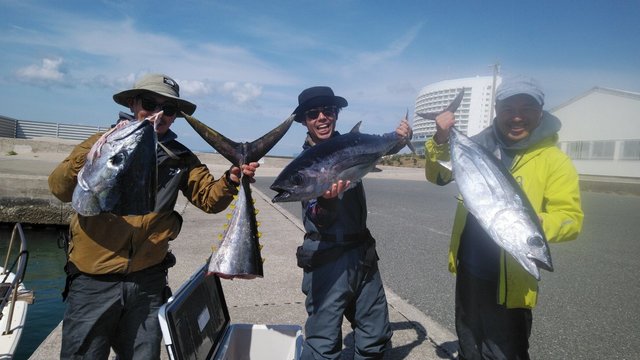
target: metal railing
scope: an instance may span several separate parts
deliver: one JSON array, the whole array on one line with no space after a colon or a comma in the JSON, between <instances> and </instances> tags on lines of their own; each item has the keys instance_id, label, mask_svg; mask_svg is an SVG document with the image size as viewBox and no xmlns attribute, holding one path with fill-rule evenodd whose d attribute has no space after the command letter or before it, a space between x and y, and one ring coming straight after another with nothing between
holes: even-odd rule
<instances>
[{"instance_id":1,"label":"metal railing","mask_svg":"<svg viewBox=\"0 0 640 360\"><path fill-rule=\"evenodd\" d=\"M13 119L5 116L0 116L0 137L17 138L25 139L41 137L51 137L72 140L83 140L96 133L108 130L110 127L68 124L51 122L43 122L24 120Z\"/></svg>"}]
</instances>

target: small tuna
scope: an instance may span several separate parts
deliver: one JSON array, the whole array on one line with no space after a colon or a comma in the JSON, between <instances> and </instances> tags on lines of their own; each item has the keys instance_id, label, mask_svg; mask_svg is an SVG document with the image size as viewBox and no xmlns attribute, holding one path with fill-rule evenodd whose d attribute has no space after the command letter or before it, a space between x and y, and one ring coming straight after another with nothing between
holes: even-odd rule
<instances>
[{"instance_id":1,"label":"small tuna","mask_svg":"<svg viewBox=\"0 0 640 360\"><path fill-rule=\"evenodd\" d=\"M230 220L224 233L219 248L210 257L208 271L222 278L229 279L237 278L250 279L263 276L263 263L261 255L260 234L258 230L257 213L251 193L250 179L243 175L238 196ZM284 135L290 127L294 119L293 115L286 119L283 123L260 138L250 143L237 143L230 140L191 116L183 113L187 121L202 138L235 166L257 161L265 155Z\"/></svg>"},{"instance_id":2,"label":"small tuna","mask_svg":"<svg viewBox=\"0 0 640 360\"><path fill-rule=\"evenodd\" d=\"M512 256L524 269L538 280L540 280L539 267L548 271L554 271L549 247L538 217L524 192L508 170L494 155L455 128L451 126L449 140L451 163L442 165L451 168L455 181L460 192L465 206L496 244ZM455 111L460 103L464 89L445 111ZM437 113L417 114L425 118L434 119Z\"/></svg>"},{"instance_id":3,"label":"small tuna","mask_svg":"<svg viewBox=\"0 0 640 360\"><path fill-rule=\"evenodd\" d=\"M382 135L376 135L364 134L359 132L360 121L349 133L333 137L307 149L285 167L277 177L270 188L278 193L272 198L272 202L287 202L307 200L321 196L330 186L340 180L351 182L351 187L355 186L366 174L372 171L381 171L375 167L380 159L390 151L398 146L405 145L411 146L408 138L402 138L393 133Z\"/></svg>"},{"instance_id":4,"label":"small tuna","mask_svg":"<svg viewBox=\"0 0 640 360\"><path fill-rule=\"evenodd\" d=\"M84 216L94 216L106 211L119 215L144 215L154 210L157 187L157 176L156 153L157 137L151 122L146 119L142 121L121 121L116 126L105 133L93 146L89 152L85 163L77 177L77 182L72 199L72 206L77 213Z\"/></svg>"}]
</instances>

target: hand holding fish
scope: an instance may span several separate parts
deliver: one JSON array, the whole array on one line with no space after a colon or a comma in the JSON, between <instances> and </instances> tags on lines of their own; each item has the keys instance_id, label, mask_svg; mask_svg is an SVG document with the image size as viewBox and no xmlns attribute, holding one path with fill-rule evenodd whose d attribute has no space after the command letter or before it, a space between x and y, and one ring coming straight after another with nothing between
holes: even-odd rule
<instances>
[{"instance_id":1,"label":"hand holding fish","mask_svg":"<svg viewBox=\"0 0 640 360\"><path fill-rule=\"evenodd\" d=\"M150 116L145 118L147 120L153 125L154 131L158 132L157 131L158 127L163 124L163 119L164 111L162 110Z\"/></svg>"},{"instance_id":2,"label":"hand holding fish","mask_svg":"<svg viewBox=\"0 0 640 360\"><path fill-rule=\"evenodd\" d=\"M442 144L446 143L449 139L449 132L451 127L455 125L455 117L453 112L449 111L446 111L436 116L435 120L437 129L434 138L437 144Z\"/></svg>"},{"instance_id":3,"label":"hand holding fish","mask_svg":"<svg viewBox=\"0 0 640 360\"><path fill-rule=\"evenodd\" d=\"M349 188L351 184L351 181L347 180L347 181L340 180L333 184L332 185L323 195L323 198L328 199L334 198L338 196Z\"/></svg>"},{"instance_id":4,"label":"hand holding fish","mask_svg":"<svg viewBox=\"0 0 640 360\"><path fill-rule=\"evenodd\" d=\"M241 171L243 176L248 176L250 179L251 184L255 182L254 178L256 170L260 165L258 162L252 162L248 164L242 164L241 167L232 166L229 171L229 176L230 180L236 183L240 183Z\"/></svg>"},{"instance_id":5,"label":"hand holding fish","mask_svg":"<svg viewBox=\"0 0 640 360\"><path fill-rule=\"evenodd\" d=\"M407 115L401 120L401 121L395 131L398 136L402 138L411 138L412 136L412 130L408 120Z\"/></svg>"}]
</instances>

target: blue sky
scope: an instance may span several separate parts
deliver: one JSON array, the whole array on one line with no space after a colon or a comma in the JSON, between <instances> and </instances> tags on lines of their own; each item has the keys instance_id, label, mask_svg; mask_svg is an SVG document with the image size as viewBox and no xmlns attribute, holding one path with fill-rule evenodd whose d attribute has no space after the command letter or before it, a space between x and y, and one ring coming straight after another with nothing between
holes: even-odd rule
<instances>
[{"instance_id":1,"label":"blue sky","mask_svg":"<svg viewBox=\"0 0 640 360\"><path fill-rule=\"evenodd\" d=\"M340 115L338 130L347 131L360 120L362 132L379 134L393 130L407 109L412 113L415 99L423 86L446 79L491 75L491 64L500 63L503 76L522 74L538 78L545 90L547 107L554 107L596 86L640 92L640 1L418 1L249 1L151 0L55 1L0 0L3 21L0 25L0 114L18 119L109 126L123 108L111 100L114 93L129 88L140 74L159 71L175 78L181 86L181 96L199 105L194 116L231 139L251 142L284 120L297 105L297 94L308 86L329 85L350 104ZM306 131L297 122L271 153L277 155L292 155L299 152ZM173 127L184 144L197 151L210 149L184 121L179 119Z\"/></svg>"}]
</instances>

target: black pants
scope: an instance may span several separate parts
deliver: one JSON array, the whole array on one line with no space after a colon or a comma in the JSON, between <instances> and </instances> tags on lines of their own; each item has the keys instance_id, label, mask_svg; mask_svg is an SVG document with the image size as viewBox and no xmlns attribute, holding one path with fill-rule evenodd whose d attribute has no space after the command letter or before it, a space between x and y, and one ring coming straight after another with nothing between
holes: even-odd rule
<instances>
[{"instance_id":1,"label":"black pants","mask_svg":"<svg viewBox=\"0 0 640 360\"><path fill-rule=\"evenodd\" d=\"M460 359L474 360L479 359L529 359L528 351L532 322L532 313L530 309L508 309L504 306L497 304L498 288L498 283L477 278L465 272L463 268L459 268L456 281L455 319L460 351Z\"/></svg>"},{"instance_id":2,"label":"black pants","mask_svg":"<svg viewBox=\"0 0 640 360\"><path fill-rule=\"evenodd\" d=\"M161 332L157 316L158 310L165 300L166 278L166 270L160 267L155 267L126 275L112 275L90 276L80 274L70 282L67 305L63 321L61 354L60 359L107 359L111 346L121 360L138 359L150 360L160 358Z\"/></svg>"}]
</instances>

